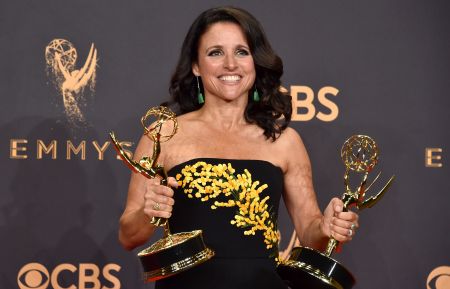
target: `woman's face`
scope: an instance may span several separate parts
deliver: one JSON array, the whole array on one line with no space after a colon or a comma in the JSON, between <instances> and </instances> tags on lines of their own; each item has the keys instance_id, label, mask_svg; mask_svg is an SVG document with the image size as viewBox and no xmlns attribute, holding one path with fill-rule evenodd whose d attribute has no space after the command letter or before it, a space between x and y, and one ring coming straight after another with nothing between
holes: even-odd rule
<instances>
[{"instance_id":1,"label":"woman's face","mask_svg":"<svg viewBox=\"0 0 450 289\"><path fill-rule=\"evenodd\" d=\"M247 99L248 95L248 91L252 88L256 74L253 60L248 43L241 29L237 24L229 22L221 22L211 25L207 30L200 38L198 53L198 63L193 64L193 74L201 77L205 94L206 101L210 98L219 98L226 101L232 101L241 97Z\"/></svg>"}]
</instances>

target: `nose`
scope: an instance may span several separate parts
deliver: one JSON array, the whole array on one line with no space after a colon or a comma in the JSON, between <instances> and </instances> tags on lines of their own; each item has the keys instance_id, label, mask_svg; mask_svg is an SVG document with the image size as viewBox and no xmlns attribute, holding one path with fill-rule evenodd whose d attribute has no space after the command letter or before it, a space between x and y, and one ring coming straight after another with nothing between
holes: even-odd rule
<instances>
[{"instance_id":1,"label":"nose","mask_svg":"<svg viewBox=\"0 0 450 289\"><path fill-rule=\"evenodd\" d=\"M237 67L237 63L235 58L233 54L229 54L225 56L224 63L224 68L227 68L229 70L233 70Z\"/></svg>"}]
</instances>

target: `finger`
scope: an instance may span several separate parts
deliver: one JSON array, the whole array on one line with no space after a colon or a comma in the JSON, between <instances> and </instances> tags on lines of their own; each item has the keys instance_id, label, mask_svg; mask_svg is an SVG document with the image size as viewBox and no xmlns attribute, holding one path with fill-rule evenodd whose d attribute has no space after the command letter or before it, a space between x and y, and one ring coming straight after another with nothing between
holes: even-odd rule
<instances>
[{"instance_id":1,"label":"finger","mask_svg":"<svg viewBox=\"0 0 450 289\"><path fill-rule=\"evenodd\" d=\"M149 185L148 189L146 190L154 192L157 195L161 195L169 197L173 197L174 193L173 189L172 189L169 187L161 185Z\"/></svg>"},{"instance_id":2,"label":"finger","mask_svg":"<svg viewBox=\"0 0 450 289\"><path fill-rule=\"evenodd\" d=\"M336 218L347 221L355 223L359 222L358 221L359 217L356 213L349 211L347 212L342 212L335 215Z\"/></svg>"},{"instance_id":3,"label":"finger","mask_svg":"<svg viewBox=\"0 0 450 289\"><path fill-rule=\"evenodd\" d=\"M173 208L173 206L171 205L157 202L153 202L152 206L151 204L151 209L155 211L159 211L172 212Z\"/></svg>"},{"instance_id":4,"label":"finger","mask_svg":"<svg viewBox=\"0 0 450 289\"><path fill-rule=\"evenodd\" d=\"M334 215L338 215L337 214L342 212L343 210L343 201L336 197L331 200L334 212Z\"/></svg>"},{"instance_id":5,"label":"finger","mask_svg":"<svg viewBox=\"0 0 450 289\"><path fill-rule=\"evenodd\" d=\"M346 230L347 234L349 234L349 230L351 229L352 230L352 234L353 236L358 226L357 222L356 224L351 222L341 220L334 218L332 221L332 225L336 228L340 228ZM341 231L344 232L346 231Z\"/></svg>"},{"instance_id":6,"label":"finger","mask_svg":"<svg viewBox=\"0 0 450 289\"><path fill-rule=\"evenodd\" d=\"M332 224L335 226L340 227L346 229L355 229L359 227L358 222L354 221L348 221L337 218L333 218L332 220Z\"/></svg>"},{"instance_id":7,"label":"finger","mask_svg":"<svg viewBox=\"0 0 450 289\"><path fill-rule=\"evenodd\" d=\"M355 232L355 230L347 228L340 227L333 225L331 226L331 230L334 234L335 235L339 236L340 240L336 239L336 240L341 241L349 240L354 236Z\"/></svg>"},{"instance_id":8,"label":"finger","mask_svg":"<svg viewBox=\"0 0 450 289\"><path fill-rule=\"evenodd\" d=\"M156 178L151 178L153 179L148 179L144 182L144 186L145 192L151 191L155 191L158 186L160 186L160 183L158 179Z\"/></svg>"},{"instance_id":9,"label":"finger","mask_svg":"<svg viewBox=\"0 0 450 289\"><path fill-rule=\"evenodd\" d=\"M172 197L163 195L151 190L150 190L145 193L144 198L144 207L149 207L155 204L155 203L164 204L172 206L175 204L175 200ZM153 188L157 190L161 188L155 187L156 188Z\"/></svg>"},{"instance_id":10,"label":"finger","mask_svg":"<svg viewBox=\"0 0 450 289\"><path fill-rule=\"evenodd\" d=\"M150 217L160 217L169 218L171 214L173 209L172 205L164 204L165 203L160 203L151 199L149 199L145 201L144 213Z\"/></svg>"},{"instance_id":11,"label":"finger","mask_svg":"<svg viewBox=\"0 0 450 289\"><path fill-rule=\"evenodd\" d=\"M353 235L351 236L350 236L347 234L341 234L335 231L331 231L333 232L331 234L334 239L340 242L346 242L352 240Z\"/></svg>"},{"instance_id":12,"label":"finger","mask_svg":"<svg viewBox=\"0 0 450 289\"><path fill-rule=\"evenodd\" d=\"M168 180L168 184L169 186L174 188L178 188L179 185L176 179L172 177L169 177Z\"/></svg>"},{"instance_id":13,"label":"finger","mask_svg":"<svg viewBox=\"0 0 450 289\"><path fill-rule=\"evenodd\" d=\"M154 217L169 218L171 217L172 213L167 211L155 210L151 208L145 208L144 211L145 214L150 218Z\"/></svg>"},{"instance_id":14,"label":"finger","mask_svg":"<svg viewBox=\"0 0 450 289\"><path fill-rule=\"evenodd\" d=\"M152 205L156 203L172 206L173 206L175 202L173 198L163 195L157 194L153 194L152 196L148 198L149 203L148 204L148 205Z\"/></svg>"}]
</instances>

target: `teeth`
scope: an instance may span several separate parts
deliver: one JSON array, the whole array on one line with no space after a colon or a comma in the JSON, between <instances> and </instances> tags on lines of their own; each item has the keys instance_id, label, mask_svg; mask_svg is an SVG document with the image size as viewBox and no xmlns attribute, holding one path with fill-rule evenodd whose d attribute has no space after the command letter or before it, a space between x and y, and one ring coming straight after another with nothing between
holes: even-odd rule
<instances>
[{"instance_id":1,"label":"teeth","mask_svg":"<svg viewBox=\"0 0 450 289\"><path fill-rule=\"evenodd\" d=\"M227 76L222 76L221 75L220 80L227 81L237 81L241 79L241 77L237 75L229 75Z\"/></svg>"}]
</instances>

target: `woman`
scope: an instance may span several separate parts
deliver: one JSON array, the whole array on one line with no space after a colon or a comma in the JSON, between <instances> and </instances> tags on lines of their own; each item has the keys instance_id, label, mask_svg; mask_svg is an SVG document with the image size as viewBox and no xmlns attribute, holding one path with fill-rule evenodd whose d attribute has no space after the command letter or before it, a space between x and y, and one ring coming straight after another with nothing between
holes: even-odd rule
<instances>
[{"instance_id":1,"label":"woman","mask_svg":"<svg viewBox=\"0 0 450 289\"><path fill-rule=\"evenodd\" d=\"M170 90L174 103L178 105L179 132L169 141L162 144L159 162L167 169L170 176L177 176L179 183L173 177L169 178L169 188L159 185L157 180L148 180L138 174L132 174L126 208L120 220L119 239L125 248L132 249L147 242L156 228L148 222L153 217L170 218L171 230L175 232L203 229L206 245L216 251L216 256L205 263L173 277L156 282L156 288L287 288L275 272L276 258L270 257L278 239L274 235L279 201L282 194L296 231L302 245L323 250L330 235L342 243L351 240L358 223L358 216L352 212L342 212L343 204L338 198L332 199L322 215L319 209L312 183L311 168L306 150L299 135L287 126L291 116L291 98L279 90L283 67L281 59L274 53L258 21L246 11L236 8L225 7L206 10L193 23L184 41L176 71L172 78ZM226 180L218 182L218 176L198 182L196 186L188 186L195 181L189 173L199 169L206 170L207 165L211 171L221 169L220 176L237 176L226 184L240 181L252 186L252 196L239 190L227 195L226 185L213 196L213 182L221 187ZM140 141L135 154L136 159L152 154L152 141L144 136ZM256 214L262 225L250 225Z\"/></svg>"}]
</instances>

